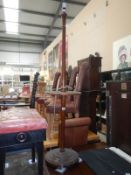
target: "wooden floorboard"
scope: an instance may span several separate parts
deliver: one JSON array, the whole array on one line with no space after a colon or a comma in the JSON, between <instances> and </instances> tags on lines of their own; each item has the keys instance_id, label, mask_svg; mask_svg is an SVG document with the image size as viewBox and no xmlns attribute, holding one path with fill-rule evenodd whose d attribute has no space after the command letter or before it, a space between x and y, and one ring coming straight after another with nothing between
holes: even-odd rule
<instances>
[{"instance_id":1,"label":"wooden floorboard","mask_svg":"<svg viewBox=\"0 0 131 175\"><path fill-rule=\"evenodd\" d=\"M46 149L56 147L58 146L58 138L56 137L50 140L45 141L44 144L44 148ZM90 142L94 142L99 140L99 136L96 134L90 131L88 131L87 141Z\"/></svg>"}]
</instances>

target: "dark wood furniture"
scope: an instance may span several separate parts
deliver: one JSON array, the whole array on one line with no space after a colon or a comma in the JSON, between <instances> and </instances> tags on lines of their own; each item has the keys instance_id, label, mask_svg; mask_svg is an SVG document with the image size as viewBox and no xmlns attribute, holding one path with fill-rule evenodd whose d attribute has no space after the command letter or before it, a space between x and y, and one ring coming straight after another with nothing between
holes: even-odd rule
<instances>
[{"instance_id":1,"label":"dark wood furniture","mask_svg":"<svg viewBox=\"0 0 131 175\"><path fill-rule=\"evenodd\" d=\"M101 79L102 83L106 83L106 81L114 80L112 81L119 80L126 81L131 80L131 67L123 69L118 69L106 71L101 72Z\"/></svg>"},{"instance_id":2,"label":"dark wood furniture","mask_svg":"<svg viewBox=\"0 0 131 175\"><path fill-rule=\"evenodd\" d=\"M110 146L114 146L119 148L126 152L127 154L131 155L131 81L117 81L113 82L108 82L107 85L107 127L107 141Z\"/></svg>"},{"instance_id":3,"label":"dark wood furniture","mask_svg":"<svg viewBox=\"0 0 131 175\"><path fill-rule=\"evenodd\" d=\"M79 80L79 87L77 87L78 92L80 88L80 90L81 92L79 104L79 109L78 109L80 117L81 116L90 116L92 120L92 122L90 128L91 130L95 132L97 131L96 126L96 97L98 93L100 90L100 82L101 64L101 57L96 57L92 55L90 55L89 58L83 60L78 61L78 65L79 67L83 66L81 73L79 73L78 82ZM84 67L83 65L84 63Z\"/></svg>"},{"instance_id":4,"label":"dark wood furniture","mask_svg":"<svg viewBox=\"0 0 131 175\"><path fill-rule=\"evenodd\" d=\"M1 111L0 114L0 175L4 175L5 162L6 152L12 150L17 150L21 149L30 148L32 149L33 144L35 149L36 148L38 155L38 173L39 175L43 175L43 142L45 139L45 131L47 127L47 123L46 123L45 119L42 118L35 109L25 108L13 108L5 111Z\"/></svg>"},{"instance_id":5,"label":"dark wood furniture","mask_svg":"<svg viewBox=\"0 0 131 175\"><path fill-rule=\"evenodd\" d=\"M101 76L100 74L101 80L101 87L100 92L97 97L96 104L96 108L97 114L96 112L97 118L97 131L101 132L100 133L105 135L107 133L106 116L106 110L107 112L106 107L106 85L108 81L130 81L131 79L131 68L126 68L124 69L120 69L105 71L101 72Z\"/></svg>"}]
</instances>

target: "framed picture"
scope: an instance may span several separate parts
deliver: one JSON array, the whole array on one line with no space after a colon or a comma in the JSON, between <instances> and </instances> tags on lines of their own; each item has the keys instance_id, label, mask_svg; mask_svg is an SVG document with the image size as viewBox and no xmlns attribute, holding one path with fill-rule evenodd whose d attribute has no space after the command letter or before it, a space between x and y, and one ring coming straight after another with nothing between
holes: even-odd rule
<instances>
[{"instance_id":1,"label":"framed picture","mask_svg":"<svg viewBox=\"0 0 131 175\"><path fill-rule=\"evenodd\" d=\"M59 70L59 63L58 50L58 44L53 48L53 52L54 64L54 68L55 72Z\"/></svg>"},{"instance_id":2,"label":"framed picture","mask_svg":"<svg viewBox=\"0 0 131 175\"><path fill-rule=\"evenodd\" d=\"M54 66L54 60L53 55L53 51L51 51L48 56L48 65L49 77L50 81L53 80Z\"/></svg>"},{"instance_id":3,"label":"framed picture","mask_svg":"<svg viewBox=\"0 0 131 175\"><path fill-rule=\"evenodd\" d=\"M47 59L47 54L45 52L44 56L45 55L44 57L43 66L44 71L47 71L48 66L47 68L48 65L47 62L48 64Z\"/></svg>"},{"instance_id":4,"label":"framed picture","mask_svg":"<svg viewBox=\"0 0 131 175\"><path fill-rule=\"evenodd\" d=\"M123 38L119 40L114 42L113 45L113 69L123 69L129 67L131 67L131 35L128 36Z\"/></svg>"}]
</instances>

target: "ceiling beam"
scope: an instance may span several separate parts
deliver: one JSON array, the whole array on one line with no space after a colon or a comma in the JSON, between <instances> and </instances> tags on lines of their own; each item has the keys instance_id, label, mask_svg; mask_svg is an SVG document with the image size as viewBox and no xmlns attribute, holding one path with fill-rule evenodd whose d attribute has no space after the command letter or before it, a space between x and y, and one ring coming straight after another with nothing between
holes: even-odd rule
<instances>
[{"instance_id":1,"label":"ceiling beam","mask_svg":"<svg viewBox=\"0 0 131 175\"><path fill-rule=\"evenodd\" d=\"M62 8L62 2L64 1L61 0L57 9L54 17L53 18L52 22L48 31L46 35L46 37L43 44L44 48L44 50L47 46L46 41L47 43L49 36L50 38L50 34L53 28L53 26L54 26L56 21L58 17L58 14L60 14L61 6Z\"/></svg>"},{"instance_id":2,"label":"ceiling beam","mask_svg":"<svg viewBox=\"0 0 131 175\"><path fill-rule=\"evenodd\" d=\"M24 39L20 38L22 39L16 38L17 39L13 38L5 37L0 37L0 44L1 42L4 43L16 43L20 42L22 44L29 44L33 45L31 44L36 45L41 45L43 40L34 40ZM50 43L49 41L48 43Z\"/></svg>"},{"instance_id":3,"label":"ceiling beam","mask_svg":"<svg viewBox=\"0 0 131 175\"><path fill-rule=\"evenodd\" d=\"M36 11L25 9L18 9L6 7L0 5L1 10L2 9L6 9L4 8L9 9L13 9L17 10L21 13L25 13L37 15L45 16L50 17L54 17L55 14L53 13L42 12ZM72 16L68 16L67 19L74 19L74 17ZM58 13L58 17L61 18L61 17Z\"/></svg>"},{"instance_id":4,"label":"ceiling beam","mask_svg":"<svg viewBox=\"0 0 131 175\"><path fill-rule=\"evenodd\" d=\"M5 42L8 43L18 43L16 44L20 43L23 44L27 44L30 45L28 44L34 45L38 45L36 46L41 45L39 46L43 47L43 40L33 40L20 38L16 38L4 37L0 36L0 42L5 43ZM47 46L53 41L47 41L46 46Z\"/></svg>"},{"instance_id":5,"label":"ceiling beam","mask_svg":"<svg viewBox=\"0 0 131 175\"><path fill-rule=\"evenodd\" d=\"M21 64L14 64L6 63L6 66L15 67L20 68L18 67L23 68L40 68L40 65L38 63L34 64L29 64L31 65L25 64L27 65Z\"/></svg>"},{"instance_id":6,"label":"ceiling beam","mask_svg":"<svg viewBox=\"0 0 131 175\"><path fill-rule=\"evenodd\" d=\"M34 34L29 33L25 33L19 32L18 34L20 35L27 36L40 37L46 38L46 35ZM55 36L51 36L51 34L48 38L53 39L57 37ZM7 35L6 31L0 31L0 34L2 34L6 33ZM20 38L19 37L19 39L20 39Z\"/></svg>"},{"instance_id":7,"label":"ceiling beam","mask_svg":"<svg viewBox=\"0 0 131 175\"><path fill-rule=\"evenodd\" d=\"M19 22L15 22L4 20L0 20L0 23L4 23L9 22L19 24L24 26L35 27L41 28L45 28L49 29L51 27L48 25L43 25L37 24L27 23ZM57 30L61 30L61 27L54 26L53 29Z\"/></svg>"},{"instance_id":8,"label":"ceiling beam","mask_svg":"<svg viewBox=\"0 0 131 175\"><path fill-rule=\"evenodd\" d=\"M34 51L36 52L32 51L23 51L19 50L21 51L11 50L7 49L9 50L4 49L0 49L0 52L6 52L15 53L19 53L32 54L39 54L43 51L38 52Z\"/></svg>"},{"instance_id":9,"label":"ceiling beam","mask_svg":"<svg viewBox=\"0 0 131 175\"><path fill-rule=\"evenodd\" d=\"M82 6L84 6L88 4L83 2L72 0L67 0L67 2L65 3L70 4ZM60 2L60 0L52 0L55 1Z\"/></svg>"},{"instance_id":10,"label":"ceiling beam","mask_svg":"<svg viewBox=\"0 0 131 175\"><path fill-rule=\"evenodd\" d=\"M34 40L28 39L18 38L14 38L10 37L0 36L0 41L4 40L13 41L19 41L20 40L24 42L29 42L36 43L40 43L44 40L40 39L42 40L38 40L32 39Z\"/></svg>"}]
</instances>

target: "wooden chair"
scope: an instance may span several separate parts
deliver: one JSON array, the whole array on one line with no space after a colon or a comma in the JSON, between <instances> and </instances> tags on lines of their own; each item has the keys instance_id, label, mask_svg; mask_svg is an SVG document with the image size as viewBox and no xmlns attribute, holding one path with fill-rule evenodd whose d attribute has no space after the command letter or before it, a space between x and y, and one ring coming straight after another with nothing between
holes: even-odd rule
<instances>
[{"instance_id":1,"label":"wooden chair","mask_svg":"<svg viewBox=\"0 0 131 175\"><path fill-rule=\"evenodd\" d=\"M47 137L49 139L53 137L52 134L52 129L55 136L55 132L57 136L58 131L58 127L59 115L61 111L61 99L56 96L52 99L52 100L46 107L46 115L45 113L48 122ZM76 85L76 77L78 73L78 67L75 67L72 72L69 83L70 84L65 87L66 88L71 91L73 91ZM66 101L68 108L67 106L66 113L72 113L72 107L71 109L70 106L69 106L72 102L74 106L73 99L73 95L71 95L67 97Z\"/></svg>"},{"instance_id":2,"label":"wooden chair","mask_svg":"<svg viewBox=\"0 0 131 175\"><path fill-rule=\"evenodd\" d=\"M44 95L46 96L37 98L36 103L36 107L39 113L43 116L44 116L44 105L47 104L49 99L52 98L50 95ZM54 76L53 84L51 89L53 90L51 91L55 91L57 88L61 73L60 75L60 72L56 72Z\"/></svg>"},{"instance_id":3,"label":"wooden chair","mask_svg":"<svg viewBox=\"0 0 131 175\"><path fill-rule=\"evenodd\" d=\"M90 117L92 120L91 127L91 131L96 132L96 97L100 88L100 72L101 58L94 57L93 55L90 55L88 59L80 65L79 70L78 76L75 88L75 91L82 93L79 95L74 95L74 99L70 101L68 101L67 100L65 113L68 114L73 114L73 116L77 117L82 116L80 117L90 116ZM54 117L57 115L55 114L60 114L61 110L61 102L57 103L57 101L54 101L54 103L49 104L46 109L47 115L47 120L49 124L48 130L48 134L47 138L51 138L54 136L52 135L57 135L58 131L58 117ZM57 122L54 121L56 120Z\"/></svg>"}]
</instances>

